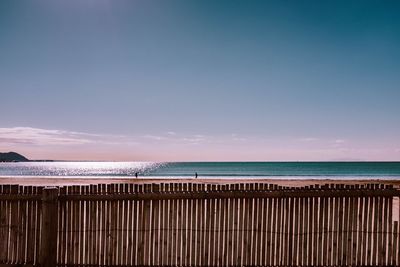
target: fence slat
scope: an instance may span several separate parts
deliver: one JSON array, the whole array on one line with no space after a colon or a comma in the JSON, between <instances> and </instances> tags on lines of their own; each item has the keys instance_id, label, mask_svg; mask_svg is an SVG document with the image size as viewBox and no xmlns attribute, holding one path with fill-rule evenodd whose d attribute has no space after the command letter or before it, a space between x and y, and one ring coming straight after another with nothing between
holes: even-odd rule
<instances>
[{"instance_id":1,"label":"fence slat","mask_svg":"<svg viewBox=\"0 0 400 267\"><path fill-rule=\"evenodd\" d=\"M400 237L399 239L398 223L399 225L398 221L395 221L393 225L393 253L392 253L394 257L393 258L393 266L398 266L396 265L400 264L400 261L396 255L400 255L399 241Z\"/></svg>"}]
</instances>

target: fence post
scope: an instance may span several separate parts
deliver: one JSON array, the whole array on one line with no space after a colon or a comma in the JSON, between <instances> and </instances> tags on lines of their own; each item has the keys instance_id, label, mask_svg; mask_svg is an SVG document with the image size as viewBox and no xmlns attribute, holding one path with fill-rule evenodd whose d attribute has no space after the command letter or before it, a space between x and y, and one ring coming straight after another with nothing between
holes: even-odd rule
<instances>
[{"instance_id":1,"label":"fence post","mask_svg":"<svg viewBox=\"0 0 400 267\"><path fill-rule=\"evenodd\" d=\"M42 231L41 239L40 254L40 261L41 267L56 267L57 241L57 230L58 212L57 208L58 192L58 188L44 188L42 196L42 223L41 227Z\"/></svg>"}]
</instances>

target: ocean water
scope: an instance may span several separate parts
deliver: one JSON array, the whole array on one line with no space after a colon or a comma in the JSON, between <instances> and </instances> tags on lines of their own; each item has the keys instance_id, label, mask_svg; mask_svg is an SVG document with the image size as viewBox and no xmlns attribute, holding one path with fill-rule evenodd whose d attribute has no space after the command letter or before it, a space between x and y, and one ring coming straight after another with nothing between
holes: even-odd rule
<instances>
[{"instance_id":1,"label":"ocean water","mask_svg":"<svg viewBox=\"0 0 400 267\"><path fill-rule=\"evenodd\" d=\"M155 162L25 162L19 163L0 163L0 176L96 176L100 177L115 176L127 177L134 176L136 172L141 177L194 177L195 173L198 172L198 177L205 178L219 177L224 178L240 177L259 178L265 177L270 178L305 179L316 178L347 179L400 179L400 162L163 162L159 163Z\"/></svg>"}]
</instances>

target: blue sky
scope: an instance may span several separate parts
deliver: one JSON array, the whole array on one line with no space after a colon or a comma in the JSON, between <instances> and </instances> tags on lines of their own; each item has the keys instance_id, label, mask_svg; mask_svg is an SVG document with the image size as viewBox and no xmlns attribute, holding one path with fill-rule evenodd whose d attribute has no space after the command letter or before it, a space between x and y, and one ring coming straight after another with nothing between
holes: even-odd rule
<instances>
[{"instance_id":1,"label":"blue sky","mask_svg":"<svg viewBox=\"0 0 400 267\"><path fill-rule=\"evenodd\" d=\"M0 1L0 150L15 150L34 158L121 160L375 160L400 160L400 15L400 3L396 1L182 1Z\"/></svg>"}]
</instances>

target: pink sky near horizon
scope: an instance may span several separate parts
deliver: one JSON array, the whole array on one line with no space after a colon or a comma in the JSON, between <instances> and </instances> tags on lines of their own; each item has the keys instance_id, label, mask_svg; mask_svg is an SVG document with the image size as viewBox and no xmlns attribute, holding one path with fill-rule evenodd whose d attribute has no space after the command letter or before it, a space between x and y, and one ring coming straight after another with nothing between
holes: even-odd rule
<instances>
[{"instance_id":1,"label":"pink sky near horizon","mask_svg":"<svg viewBox=\"0 0 400 267\"><path fill-rule=\"evenodd\" d=\"M395 145L390 142L383 140L379 143L372 143L368 140L347 140L339 138L331 139L321 139L313 137L294 137L270 138L263 136L250 135L246 136L234 134L213 136L198 134L181 134L169 131L159 135L116 135L87 133L62 130L44 129L29 127L13 127L9 128L0 128L0 152L14 151L22 154L30 159L75 160L124 161L396 161L400 160L400 145Z\"/></svg>"}]
</instances>

